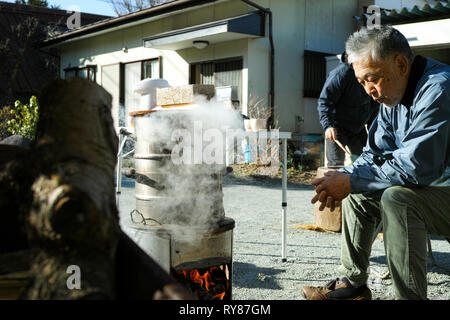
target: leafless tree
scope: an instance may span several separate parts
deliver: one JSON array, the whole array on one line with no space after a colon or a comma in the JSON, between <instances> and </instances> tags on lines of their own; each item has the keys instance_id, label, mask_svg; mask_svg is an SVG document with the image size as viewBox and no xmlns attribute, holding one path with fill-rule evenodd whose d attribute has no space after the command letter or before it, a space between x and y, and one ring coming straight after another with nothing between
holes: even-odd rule
<instances>
[{"instance_id":1,"label":"leafless tree","mask_svg":"<svg viewBox=\"0 0 450 320\"><path fill-rule=\"evenodd\" d=\"M175 0L104 0L111 4L114 10L117 15L124 15L152 7L165 3L170 2Z\"/></svg>"},{"instance_id":2,"label":"leafless tree","mask_svg":"<svg viewBox=\"0 0 450 320\"><path fill-rule=\"evenodd\" d=\"M3 30L4 35L0 42L0 70L2 70L0 77L0 108L5 105L9 105L16 100L26 101L32 95L27 90L32 90L41 87L46 83L40 85L36 83L36 79L43 81L49 80L59 74L59 59L53 56L38 50L33 45L43 39L47 33L47 28L35 17L30 16L11 24ZM26 96L22 96L26 90ZM15 19L9 20L15 22Z\"/></svg>"}]
</instances>

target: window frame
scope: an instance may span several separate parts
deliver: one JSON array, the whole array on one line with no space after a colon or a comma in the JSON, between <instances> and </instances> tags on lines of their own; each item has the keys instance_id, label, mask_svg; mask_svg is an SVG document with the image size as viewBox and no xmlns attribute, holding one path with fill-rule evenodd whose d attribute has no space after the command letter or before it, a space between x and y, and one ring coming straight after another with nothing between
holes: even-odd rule
<instances>
[{"instance_id":1,"label":"window frame","mask_svg":"<svg viewBox=\"0 0 450 320\"><path fill-rule=\"evenodd\" d=\"M241 73L241 77L240 84L241 88L238 91L238 95L237 100L231 100L236 105L241 105L243 92L242 93L244 77L243 79L244 61L244 56L236 56L227 58L210 60L194 62L189 64L189 84L196 84L196 74L197 66L200 66L208 64L212 64L212 77L214 81L214 87L216 87L215 79L216 75L216 65L218 64L230 62L240 62L241 64L240 69ZM200 69L199 80L200 85L203 81L203 76Z\"/></svg>"},{"instance_id":2,"label":"window frame","mask_svg":"<svg viewBox=\"0 0 450 320\"><path fill-rule=\"evenodd\" d=\"M162 78L163 69L162 66L162 56L158 56L158 57L139 60L129 61L123 62L119 62L119 102L124 104L125 100L125 65L128 64L140 62L141 75L140 76L141 80L144 80L143 76L144 74L144 62L148 61L157 60L158 60L159 66L159 78Z\"/></svg>"},{"instance_id":3,"label":"window frame","mask_svg":"<svg viewBox=\"0 0 450 320\"><path fill-rule=\"evenodd\" d=\"M208 64L213 64L213 76L215 73L215 65L221 63L231 62L240 60L239 61L242 63L241 72L244 68L244 61L243 56L234 56L236 57L225 58L221 59L209 60L194 62L189 64L189 84L195 84L195 69L197 65ZM202 80L202 76L200 73L200 83Z\"/></svg>"},{"instance_id":4,"label":"window frame","mask_svg":"<svg viewBox=\"0 0 450 320\"><path fill-rule=\"evenodd\" d=\"M158 76L159 78L163 78L162 73L163 75L162 62L162 56L157 56L159 57L147 59L134 61L132 62L127 62L123 64L130 63L141 62L141 80L144 80L144 63L146 62L158 60L158 65L159 69L158 72Z\"/></svg>"},{"instance_id":5,"label":"window frame","mask_svg":"<svg viewBox=\"0 0 450 320\"><path fill-rule=\"evenodd\" d=\"M79 78L86 79L91 81L96 82L97 78L96 79L97 69L97 65L84 65L86 66L69 67L65 68L64 70L65 74L64 77L66 79L75 78ZM83 70L87 70L87 78L79 77L79 73ZM67 78L67 73L69 72L75 72L75 76L73 77ZM93 79L90 78L91 74L93 74Z\"/></svg>"}]
</instances>

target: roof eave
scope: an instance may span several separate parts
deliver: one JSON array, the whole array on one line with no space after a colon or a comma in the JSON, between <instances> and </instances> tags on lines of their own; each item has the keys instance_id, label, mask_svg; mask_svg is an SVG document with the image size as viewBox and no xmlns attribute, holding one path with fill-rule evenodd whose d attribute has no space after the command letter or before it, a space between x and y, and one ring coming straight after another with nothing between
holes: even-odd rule
<instances>
[{"instance_id":1,"label":"roof eave","mask_svg":"<svg viewBox=\"0 0 450 320\"><path fill-rule=\"evenodd\" d=\"M161 18L163 16L170 15L178 11L198 6L205 5L220 1L221 0L178 0L140 11L126 15L104 20L64 33L52 38L43 41L39 43L38 47L52 47L61 43L72 40L79 39L117 30L122 28L126 28L131 26L155 19L155 17Z\"/></svg>"}]
</instances>

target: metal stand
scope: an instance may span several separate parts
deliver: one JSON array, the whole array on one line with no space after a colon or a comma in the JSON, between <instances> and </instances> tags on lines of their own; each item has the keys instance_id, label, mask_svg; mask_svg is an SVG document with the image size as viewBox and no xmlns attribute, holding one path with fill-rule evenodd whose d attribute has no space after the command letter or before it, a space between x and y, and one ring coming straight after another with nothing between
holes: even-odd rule
<instances>
[{"instance_id":1,"label":"metal stand","mask_svg":"<svg viewBox=\"0 0 450 320\"><path fill-rule=\"evenodd\" d=\"M281 139L282 143L282 180L282 221L281 258L281 262L286 262L286 250L287 244L286 240L287 226L287 140L292 138L292 132L272 132L262 131L260 132L246 132L243 134L243 138L251 138L258 139L256 138L269 139ZM278 144L276 148L279 148ZM228 154L226 157L228 158Z\"/></svg>"},{"instance_id":2,"label":"metal stand","mask_svg":"<svg viewBox=\"0 0 450 320\"><path fill-rule=\"evenodd\" d=\"M281 262L287 262L286 253L286 239L287 219L286 221L287 215L287 140L285 137L282 141L283 162L282 177L282 250L281 254L282 258Z\"/></svg>"},{"instance_id":3,"label":"metal stand","mask_svg":"<svg viewBox=\"0 0 450 320\"><path fill-rule=\"evenodd\" d=\"M117 157L117 164L116 179L117 183L116 188L116 193L121 193L121 187L122 179L121 175L122 163L122 159L133 152L134 152L134 149L125 154L123 154L123 149L128 138L134 141L136 140L136 136L130 132L125 128L120 128L119 133L119 147Z\"/></svg>"}]
</instances>

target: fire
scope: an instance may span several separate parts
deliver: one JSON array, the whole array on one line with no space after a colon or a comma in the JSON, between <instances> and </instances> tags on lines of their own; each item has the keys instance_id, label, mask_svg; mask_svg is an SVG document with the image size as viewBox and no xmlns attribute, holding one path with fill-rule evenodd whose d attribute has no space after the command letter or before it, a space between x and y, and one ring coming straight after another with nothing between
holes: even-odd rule
<instances>
[{"instance_id":1,"label":"fire","mask_svg":"<svg viewBox=\"0 0 450 320\"><path fill-rule=\"evenodd\" d=\"M216 281L221 281L225 280L227 289L229 285L227 280L225 276L222 276L223 272L222 268L216 267L211 267L203 273L197 269L176 271L176 273L182 275L187 279L197 284L204 289L209 292L214 289L217 284ZM226 293L225 289L224 291L214 295L211 299L218 299L223 300ZM218 274L218 276L214 276L214 282L212 274Z\"/></svg>"},{"instance_id":2,"label":"fire","mask_svg":"<svg viewBox=\"0 0 450 320\"><path fill-rule=\"evenodd\" d=\"M207 291L210 291L210 286L215 284L212 280L209 272L207 272L202 275L200 275L199 271L196 269L190 271L190 278L196 283L200 284L200 286L205 287Z\"/></svg>"},{"instance_id":3,"label":"fire","mask_svg":"<svg viewBox=\"0 0 450 320\"><path fill-rule=\"evenodd\" d=\"M213 299L222 300L223 300L225 293L225 291L221 293L214 296L213 295Z\"/></svg>"}]
</instances>

